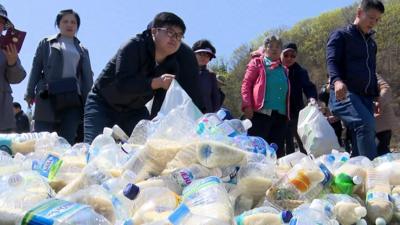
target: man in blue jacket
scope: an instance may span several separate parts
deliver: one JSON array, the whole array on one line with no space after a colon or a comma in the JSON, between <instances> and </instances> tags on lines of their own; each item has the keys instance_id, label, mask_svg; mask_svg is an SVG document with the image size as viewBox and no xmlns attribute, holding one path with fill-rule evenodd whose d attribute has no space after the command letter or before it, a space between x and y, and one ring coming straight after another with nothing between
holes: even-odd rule
<instances>
[{"instance_id":1,"label":"man in blue jacket","mask_svg":"<svg viewBox=\"0 0 400 225\"><path fill-rule=\"evenodd\" d=\"M376 59L377 47L375 41L371 38L374 33L372 29L376 25L384 12L384 4L379 0L362 0L360 5L357 10L357 14L354 24L348 26L334 31L329 37L327 45L327 67L331 82L331 87L329 107L334 115L340 118L352 131L352 135L353 155L362 155L372 159L377 155L375 140L375 129L374 108L379 113L379 95L376 74Z\"/></svg>"}]
</instances>

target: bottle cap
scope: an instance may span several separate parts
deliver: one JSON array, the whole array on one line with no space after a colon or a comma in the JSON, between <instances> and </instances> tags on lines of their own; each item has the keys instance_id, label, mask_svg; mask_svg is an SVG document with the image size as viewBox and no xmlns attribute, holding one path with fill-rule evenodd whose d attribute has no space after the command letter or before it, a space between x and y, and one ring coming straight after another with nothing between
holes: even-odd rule
<instances>
[{"instance_id":1,"label":"bottle cap","mask_svg":"<svg viewBox=\"0 0 400 225\"><path fill-rule=\"evenodd\" d=\"M130 183L128 183L124 189L123 192L124 196L131 200L134 200L136 198L140 191L139 187L134 184Z\"/></svg>"},{"instance_id":2,"label":"bottle cap","mask_svg":"<svg viewBox=\"0 0 400 225\"><path fill-rule=\"evenodd\" d=\"M290 212L292 211L282 211L281 216L282 214L282 221L285 223L289 223L293 216L294 215Z\"/></svg>"},{"instance_id":3,"label":"bottle cap","mask_svg":"<svg viewBox=\"0 0 400 225\"><path fill-rule=\"evenodd\" d=\"M376 219L375 222L376 225L386 225L387 224L385 220L381 217L380 217Z\"/></svg>"},{"instance_id":4,"label":"bottle cap","mask_svg":"<svg viewBox=\"0 0 400 225\"><path fill-rule=\"evenodd\" d=\"M353 179L352 178L354 184L356 185L360 185L363 181L362 177L358 176L354 176Z\"/></svg>"},{"instance_id":5,"label":"bottle cap","mask_svg":"<svg viewBox=\"0 0 400 225\"><path fill-rule=\"evenodd\" d=\"M278 150L278 145L275 143L271 143L270 146L272 148L276 151Z\"/></svg>"},{"instance_id":6,"label":"bottle cap","mask_svg":"<svg viewBox=\"0 0 400 225\"><path fill-rule=\"evenodd\" d=\"M219 112L218 110L216 114L219 119L223 120L226 116L226 112L223 110L219 110Z\"/></svg>"},{"instance_id":7,"label":"bottle cap","mask_svg":"<svg viewBox=\"0 0 400 225\"><path fill-rule=\"evenodd\" d=\"M243 120L241 121L243 126L245 129L246 130L250 129L252 126L252 122L248 119Z\"/></svg>"}]
</instances>

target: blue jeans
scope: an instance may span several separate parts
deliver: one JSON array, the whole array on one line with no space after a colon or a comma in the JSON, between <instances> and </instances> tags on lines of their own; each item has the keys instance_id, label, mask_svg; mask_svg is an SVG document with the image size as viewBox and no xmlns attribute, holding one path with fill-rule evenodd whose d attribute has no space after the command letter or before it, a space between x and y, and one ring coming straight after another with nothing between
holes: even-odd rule
<instances>
[{"instance_id":1,"label":"blue jeans","mask_svg":"<svg viewBox=\"0 0 400 225\"><path fill-rule=\"evenodd\" d=\"M372 160L377 156L377 150L375 140L375 119L373 113L374 113L373 98L369 97L361 96L351 92L349 92L345 100L341 101L337 101L335 95L334 91L330 91L329 107L332 113L343 121L348 128L352 130L352 143L354 155L360 155L365 156Z\"/></svg>"},{"instance_id":2,"label":"blue jeans","mask_svg":"<svg viewBox=\"0 0 400 225\"><path fill-rule=\"evenodd\" d=\"M83 108L72 108L61 111L57 113L57 117L59 120L59 122L36 121L35 120L34 127L34 132L42 132L46 131L51 132L57 132L59 136L64 137L72 146L75 142L75 140L78 131L78 127L82 120L83 112Z\"/></svg>"},{"instance_id":3,"label":"blue jeans","mask_svg":"<svg viewBox=\"0 0 400 225\"><path fill-rule=\"evenodd\" d=\"M112 108L106 103L104 99L97 95L96 93L90 92L86 101L84 116L84 142L90 144L94 139L97 136L103 132L104 127L110 127L110 128L116 124L129 136L138 122L143 119L149 119L149 113L146 107L143 106L143 108L133 110L121 112L117 111Z\"/></svg>"}]
</instances>

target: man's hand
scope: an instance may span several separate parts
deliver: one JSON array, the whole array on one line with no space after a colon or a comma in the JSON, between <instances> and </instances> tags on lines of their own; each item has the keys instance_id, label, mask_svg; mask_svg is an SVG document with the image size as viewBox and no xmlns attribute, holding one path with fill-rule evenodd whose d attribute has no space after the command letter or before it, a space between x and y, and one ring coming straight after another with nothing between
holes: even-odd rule
<instances>
[{"instance_id":1,"label":"man's hand","mask_svg":"<svg viewBox=\"0 0 400 225\"><path fill-rule=\"evenodd\" d=\"M248 107L244 109L244 116L248 119L252 119L254 114L254 110L250 107Z\"/></svg>"},{"instance_id":2,"label":"man's hand","mask_svg":"<svg viewBox=\"0 0 400 225\"><path fill-rule=\"evenodd\" d=\"M164 74L160 77L154 78L152 81L151 86L153 90L155 90L161 88L165 90L167 90L169 87L172 81L175 77L175 75L169 74Z\"/></svg>"},{"instance_id":3,"label":"man's hand","mask_svg":"<svg viewBox=\"0 0 400 225\"><path fill-rule=\"evenodd\" d=\"M381 115L381 105L379 101L378 99L378 101L374 101L374 116L377 117Z\"/></svg>"},{"instance_id":4,"label":"man's hand","mask_svg":"<svg viewBox=\"0 0 400 225\"><path fill-rule=\"evenodd\" d=\"M335 95L337 100L340 101L344 100L346 99L347 91L347 87L342 81L338 80L336 82L335 80L334 87Z\"/></svg>"},{"instance_id":5,"label":"man's hand","mask_svg":"<svg viewBox=\"0 0 400 225\"><path fill-rule=\"evenodd\" d=\"M336 122L340 120L336 117L334 116L328 116L327 118L329 123L331 124Z\"/></svg>"},{"instance_id":6,"label":"man's hand","mask_svg":"<svg viewBox=\"0 0 400 225\"><path fill-rule=\"evenodd\" d=\"M18 52L16 46L14 44L10 44L5 46L5 49L2 50L4 54L6 57L8 66L12 66L16 64L18 57Z\"/></svg>"}]
</instances>

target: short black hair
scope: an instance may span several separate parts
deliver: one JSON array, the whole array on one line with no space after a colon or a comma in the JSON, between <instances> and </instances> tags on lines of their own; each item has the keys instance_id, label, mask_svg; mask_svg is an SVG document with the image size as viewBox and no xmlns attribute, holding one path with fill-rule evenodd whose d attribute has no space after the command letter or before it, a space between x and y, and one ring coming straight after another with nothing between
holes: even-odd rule
<instances>
[{"instance_id":1,"label":"short black hair","mask_svg":"<svg viewBox=\"0 0 400 225\"><path fill-rule=\"evenodd\" d=\"M20 108L22 108L20 104L17 102L13 102L13 107L16 108L22 109Z\"/></svg>"},{"instance_id":2,"label":"short black hair","mask_svg":"<svg viewBox=\"0 0 400 225\"><path fill-rule=\"evenodd\" d=\"M179 17L173 13L169 12L160 12L162 13L158 13L153 20L152 27L154 28L158 28L166 26L176 26L181 28L184 34L186 30L186 27L183 20Z\"/></svg>"},{"instance_id":3,"label":"short black hair","mask_svg":"<svg viewBox=\"0 0 400 225\"><path fill-rule=\"evenodd\" d=\"M361 9L365 11L368 11L370 9L375 9L382 13L384 13L385 9L384 4L379 0L362 0L360 6Z\"/></svg>"},{"instance_id":4,"label":"short black hair","mask_svg":"<svg viewBox=\"0 0 400 225\"><path fill-rule=\"evenodd\" d=\"M64 16L70 14L74 15L76 19L77 23L77 28L79 31L80 23L80 18L79 14L72 9L65 9L67 10L62 10L57 14L55 22L55 26L58 27L59 27L61 20L63 17Z\"/></svg>"},{"instance_id":5,"label":"short black hair","mask_svg":"<svg viewBox=\"0 0 400 225\"><path fill-rule=\"evenodd\" d=\"M215 48L209 40L205 39L201 39L201 40L195 42L192 47L192 50L195 51L199 49L205 49L209 48L213 53L214 55L216 54L216 50Z\"/></svg>"}]
</instances>

